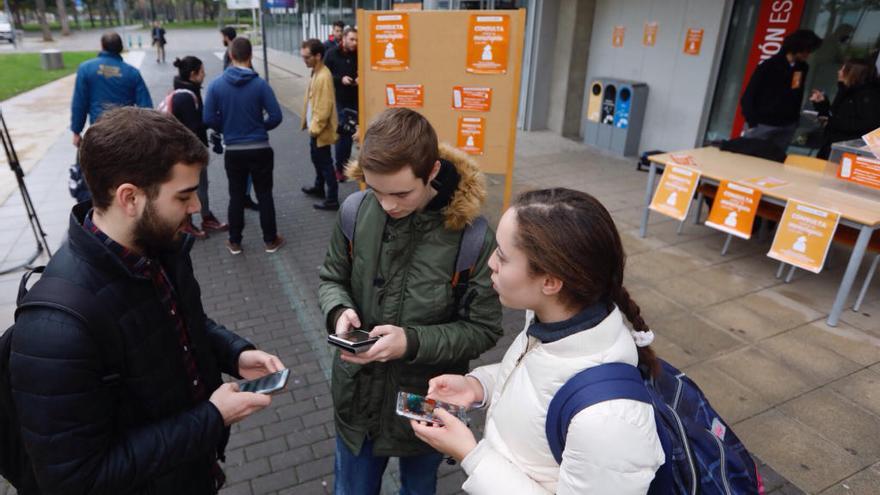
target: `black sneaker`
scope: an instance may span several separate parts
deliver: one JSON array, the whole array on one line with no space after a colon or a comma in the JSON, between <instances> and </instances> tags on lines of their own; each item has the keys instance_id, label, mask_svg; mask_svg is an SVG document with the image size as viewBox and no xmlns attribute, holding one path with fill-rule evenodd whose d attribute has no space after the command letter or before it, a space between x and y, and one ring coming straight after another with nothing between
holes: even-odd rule
<instances>
[{"instance_id":1,"label":"black sneaker","mask_svg":"<svg viewBox=\"0 0 880 495\"><path fill-rule=\"evenodd\" d=\"M313 204L313 208L319 210L332 211L336 211L339 209L340 205L338 201L323 201L325 202L317 203Z\"/></svg>"},{"instance_id":2,"label":"black sneaker","mask_svg":"<svg viewBox=\"0 0 880 495\"><path fill-rule=\"evenodd\" d=\"M301 187L301 191L307 195L310 196L321 199L325 199L325 193L323 188L311 187Z\"/></svg>"},{"instance_id":3,"label":"black sneaker","mask_svg":"<svg viewBox=\"0 0 880 495\"><path fill-rule=\"evenodd\" d=\"M249 197L246 197L244 203L244 208L252 210L259 211L259 204Z\"/></svg>"}]
</instances>

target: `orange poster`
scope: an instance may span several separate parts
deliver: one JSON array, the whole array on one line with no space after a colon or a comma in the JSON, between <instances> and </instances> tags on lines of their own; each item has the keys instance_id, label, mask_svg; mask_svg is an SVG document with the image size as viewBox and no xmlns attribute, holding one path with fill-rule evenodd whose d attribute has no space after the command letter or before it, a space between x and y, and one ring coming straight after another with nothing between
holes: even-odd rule
<instances>
[{"instance_id":1,"label":"orange poster","mask_svg":"<svg viewBox=\"0 0 880 495\"><path fill-rule=\"evenodd\" d=\"M485 118L481 117L459 117L458 130L458 148L469 154L479 155L483 154L484 146L485 122Z\"/></svg>"},{"instance_id":2,"label":"orange poster","mask_svg":"<svg viewBox=\"0 0 880 495\"><path fill-rule=\"evenodd\" d=\"M803 203L795 200L789 200L779 224L770 250L767 255L772 258L818 274L823 266L839 220L839 214Z\"/></svg>"},{"instance_id":3,"label":"orange poster","mask_svg":"<svg viewBox=\"0 0 880 495\"><path fill-rule=\"evenodd\" d=\"M472 14L470 18L468 36L467 59L466 71L471 73L484 74L504 74L507 70L510 35L510 20L508 15L488 15Z\"/></svg>"},{"instance_id":4,"label":"orange poster","mask_svg":"<svg viewBox=\"0 0 880 495\"><path fill-rule=\"evenodd\" d=\"M619 26L614 26L613 30L612 39L612 47L622 47L624 42L625 28L626 27L618 25Z\"/></svg>"},{"instance_id":5,"label":"orange poster","mask_svg":"<svg viewBox=\"0 0 880 495\"><path fill-rule=\"evenodd\" d=\"M658 28L658 22L647 22L644 24L643 41L643 45L649 47L655 46Z\"/></svg>"},{"instance_id":6,"label":"orange poster","mask_svg":"<svg viewBox=\"0 0 880 495\"><path fill-rule=\"evenodd\" d=\"M396 13L394 14L371 14L372 23L370 52L371 56L371 69L378 71L403 71L409 69L409 32L408 13Z\"/></svg>"},{"instance_id":7,"label":"orange poster","mask_svg":"<svg viewBox=\"0 0 880 495\"><path fill-rule=\"evenodd\" d=\"M753 223L756 215L761 196L760 190L733 182L721 181L714 199L713 204L705 224L718 230L746 239L751 237Z\"/></svg>"},{"instance_id":8,"label":"orange poster","mask_svg":"<svg viewBox=\"0 0 880 495\"><path fill-rule=\"evenodd\" d=\"M747 179L744 181L753 184L759 187L769 189L784 186L789 182L772 176L761 176Z\"/></svg>"},{"instance_id":9,"label":"orange poster","mask_svg":"<svg viewBox=\"0 0 880 495\"><path fill-rule=\"evenodd\" d=\"M485 112L490 111L492 90L487 87L474 87L454 86L452 104L453 108L459 110L468 110Z\"/></svg>"},{"instance_id":10,"label":"orange poster","mask_svg":"<svg viewBox=\"0 0 880 495\"><path fill-rule=\"evenodd\" d=\"M692 168L670 165L664 171L649 208L653 210L681 221L686 218L692 202L693 195L699 181L700 173Z\"/></svg>"},{"instance_id":11,"label":"orange poster","mask_svg":"<svg viewBox=\"0 0 880 495\"><path fill-rule=\"evenodd\" d=\"M699 55L704 31L701 27L701 29L689 28L687 32L684 49L684 53L690 55Z\"/></svg>"},{"instance_id":12,"label":"orange poster","mask_svg":"<svg viewBox=\"0 0 880 495\"><path fill-rule=\"evenodd\" d=\"M880 189L880 160L870 158L862 156L858 156L852 153L844 153L841 159L837 174L838 178L876 189Z\"/></svg>"},{"instance_id":13,"label":"orange poster","mask_svg":"<svg viewBox=\"0 0 880 495\"><path fill-rule=\"evenodd\" d=\"M422 84L386 84L386 106L390 108L393 107L419 108L423 107L424 101L424 89Z\"/></svg>"},{"instance_id":14,"label":"orange poster","mask_svg":"<svg viewBox=\"0 0 880 495\"><path fill-rule=\"evenodd\" d=\"M880 128L878 128L865 135L862 136L862 138L866 143L868 147L875 156L880 160Z\"/></svg>"}]
</instances>

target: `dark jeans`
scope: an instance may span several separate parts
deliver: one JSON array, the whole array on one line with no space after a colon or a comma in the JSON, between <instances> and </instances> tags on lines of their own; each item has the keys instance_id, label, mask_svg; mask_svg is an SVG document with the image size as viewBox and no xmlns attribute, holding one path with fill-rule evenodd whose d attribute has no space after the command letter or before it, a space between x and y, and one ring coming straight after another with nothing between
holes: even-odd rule
<instances>
[{"instance_id":1,"label":"dark jeans","mask_svg":"<svg viewBox=\"0 0 880 495\"><path fill-rule=\"evenodd\" d=\"M210 212L208 192L208 176L207 165L201 169L200 177L197 192L201 205L201 210L200 212L203 222L205 218L209 218L214 215Z\"/></svg>"},{"instance_id":2,"label":"dark jeans","mask_svg":"<svg viewBox=\"0 0 880 495\"><path fill-rule=\"evenodd\" d=\"M335 153L335 168L340 172L344 172L344 169L351 155L351 151L353 144L352 135L345 133L339 133L338 141L336 142L334 151ZM344 109L337 101L337 105L339 122L342 122L344 113Z\"/></svg>"},{"instance_id":3,"label":"dark jeans","mask_svg":"<svg viewBox=\"0 0 880 495\"><path fill-rule=\"evenodd\" d=\"M260 223L263 234L263 240L267 243L276 239L277 231L274 202L272 193L273 183L274 154L271 147L251 150L226 150L224 157L229 186L229 194L230 198L228 211L229 237L230 242L237 243L241 242L244 225L244 204L246 185L249 174L252 179L259 206Z\"/></svg>"},{"instance_id":4,"label":"dark jeans","mask_svg":"<svg viewBox=\"0 0 880 495\"><path fill-rule=\"evenodd\" d=\"M380 493L382 477L390 458L373 456L371 440L365 440L359 455L354 455L337 435L336 443L334 495L376 495ZM437 471L442 459L442 454L436 452L417 456L399 457L400 471L401 495L432 495L436 494Z\"/></svg>"},{"instance_id":5,"label":"dark jeans","mask_svg":"<svg viewBox=\"0 0 880 495\"><path fill-rule=\"evenodd\" d=\"M316 172L314 187L323 191L326 183L326 202L338 202L338 184L335 175L335 171L333 167L333 161L331 153L331 146L327 145L322 147L317 146L316 138L310 137L310 145L311 159Z\"/></svg>"}]
</instances>

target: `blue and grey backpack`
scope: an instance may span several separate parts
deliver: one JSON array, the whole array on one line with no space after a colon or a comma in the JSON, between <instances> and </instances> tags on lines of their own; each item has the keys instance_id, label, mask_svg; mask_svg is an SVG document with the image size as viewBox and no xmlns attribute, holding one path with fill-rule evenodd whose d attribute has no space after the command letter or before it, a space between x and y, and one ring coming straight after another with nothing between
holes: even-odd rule
<instances>
[{"instance_id":1,"label":"blue and grey backpack","mask_svg":"<svg viewBox=\"0 0 880 495\"><path fill-rule=\"evenodd\" d=\"M545 426L550 449L557 462L561 463L569 424L578 412L597 403L617 399L629 399L651 404L654 409L657 431L667 460L658 470L650 486L649 495L688 494L713 495L764 494L763 485L755 464L749 453L734 433L715 411L697 385L680 371L664 361L660 360L662 370L658 378L651 378L632 365L621 363L609 363L584 370L571 378L559 389L550 403Z\"/></svg>"}]
</instances>

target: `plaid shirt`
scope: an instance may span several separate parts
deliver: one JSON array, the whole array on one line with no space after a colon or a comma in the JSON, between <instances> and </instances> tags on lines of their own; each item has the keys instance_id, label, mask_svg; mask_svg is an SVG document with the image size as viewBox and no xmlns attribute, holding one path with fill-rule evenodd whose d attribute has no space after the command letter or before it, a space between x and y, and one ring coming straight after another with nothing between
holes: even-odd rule
<instances>
[{"instance_id":1,"label":"plaid shirt","mask_svg":"<svg viewBox=\"0 0 880 495\"><path fill-rule=\"evenodd\" d=\"M150 279L165 309L168 313L174 325L189 385L193 404L199 403L210 398L200 376L195 355L193 354L188 331L184 320L179 310L174 287L164 269L158 261L136 253L116 242L99 229L92 221L92 211L86 215L83 225L87 230L93 234L112 252L116 255L131 272ZM225 481L225 476L216 461L213 469L218 491Z\"/></svg>"}]
</instances>

